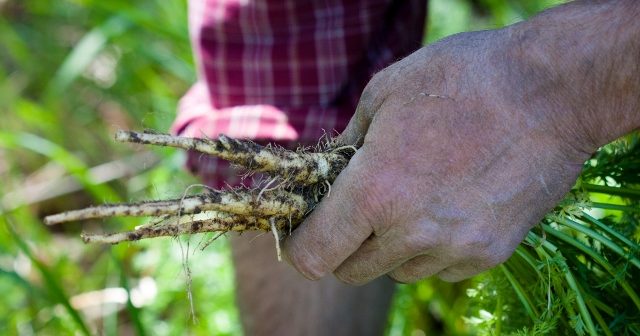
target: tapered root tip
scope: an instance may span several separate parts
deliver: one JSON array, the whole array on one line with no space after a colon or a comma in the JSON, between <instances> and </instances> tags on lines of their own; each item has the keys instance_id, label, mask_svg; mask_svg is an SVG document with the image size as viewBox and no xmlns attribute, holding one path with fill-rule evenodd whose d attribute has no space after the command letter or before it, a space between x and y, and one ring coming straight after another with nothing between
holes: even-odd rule
<instances>
[{"instance_id":1,"label":"tapered root tip","mask_svg":"<svg viewBox=\"0 0 640 336\"><path fill-rule=\"evenodd\" d=\"M134 132L122 130L117 130L114 136L114 137L116 141L121 142L136 142L137 137Z\"/></svg>"},{"instance_id":2,"label":"tapered root tip","mask_svg":"<svg viewBox=\"0 0 640 336\"><path fill-rule=\"evenodd\" d=\"M90 234L82 233L81 236L83 242L87 244L92 243L113 244L117 244L126 241L133 241L139 239L131 239L133 238L131 234L126 232L124 233L102 234Z\"/></svg>"},{"instance_id":3,"label":"tapered root tip","mask_svg":"<svg viewBox=\"0 0 640 336\"><path fill-rule=\"evenodd\" d=\"M52 215L45 217L43 221L47 225L53 225L62 223L95 218L100 218L119 215L118 213L113 211L114 206L110 206L102 207L90 207L85 209L73 210L57 214ZM110 210L110 212L105 212ZM106 211L104 210L106 207Z\"/></svg>"},{"instance_id":4,"label":"tapered root tip","mask_svg":"<svg viewBox=\"0 0 640 336\"><path fill-rule=\"evenodd\" d=\"M61 223L65 221L61 215L62 214L58 214L54 215L46 216L43 221L44 221L44 224L48 226L57 224Z\"/></svg>"}]
</instances>

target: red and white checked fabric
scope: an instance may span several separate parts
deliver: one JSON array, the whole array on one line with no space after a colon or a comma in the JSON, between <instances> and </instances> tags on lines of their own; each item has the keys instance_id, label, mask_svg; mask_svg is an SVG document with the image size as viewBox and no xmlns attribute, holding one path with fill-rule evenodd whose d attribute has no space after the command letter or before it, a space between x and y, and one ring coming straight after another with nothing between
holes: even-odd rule
<instances>
[{"instance_id":1,"label":"red and white checked fabric","mask_svg":"<svg viewBox=\"0 0 640 336\"><path fill-rule=\"evenodd\" d=\"M176 134L192 137L215 137L222 133L234 137L278 142L286 144L296 143L309 144L315 143L323 133L343 130L355 110L360 94L372 74L420 47L426 13L426 0L207 0L191 0L189 4L190 31L199 75L198 81L181 100L172 130ZM218 188L223 180L233 184L237 181L226 166L217 160L191 153L187 165L209 184Z\"/></svg>"}]
</instances>

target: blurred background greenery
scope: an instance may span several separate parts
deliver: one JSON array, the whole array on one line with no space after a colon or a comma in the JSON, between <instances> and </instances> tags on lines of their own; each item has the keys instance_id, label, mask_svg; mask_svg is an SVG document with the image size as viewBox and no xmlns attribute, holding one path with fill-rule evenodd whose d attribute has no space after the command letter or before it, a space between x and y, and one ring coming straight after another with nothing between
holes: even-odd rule
<instances>
[{"instance_id":1,"label":"blurred background greenery","mask_svg":"<svg viewBox=\"0 0 640 336\"><path fill-rule=\"evenodd\" d=\"M241 335L233 294L233 277L227 242L221 238L206 250L190 255L193 299L197 322L192 321L183 266L183 246L174 239L159 239L115 246L84 245L79 238L79 225L45 227L40 219L45 215L98 203L175 197L196 180L182 170L184 155L178 151L156 148L143 148L114 143L111 136L116 129L168 129L174 117L177 101L196 78L188 38L185 0L100 1L96 0L0 0L0 195L1 215L0 222L0 334L181 334ZM474 280L452 285L429 279L416 284L400 286L389 320L388 335L412 335L437 334L465 335L478 333L474 324L463 318L471 313L467 289L481 280ZM563 1L495 0L431 0L425 44L456 32L495 28L521 20ZM90 226L108 226L108 230L129 228L141 223L133 219L89 223Z\"/></svg>"}]
</instances>

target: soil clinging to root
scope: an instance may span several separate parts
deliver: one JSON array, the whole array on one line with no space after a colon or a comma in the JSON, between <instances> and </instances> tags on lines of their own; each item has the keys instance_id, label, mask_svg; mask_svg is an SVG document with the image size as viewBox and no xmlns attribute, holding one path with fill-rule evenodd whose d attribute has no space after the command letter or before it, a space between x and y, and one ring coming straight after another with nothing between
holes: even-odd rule
<instances>
[{"instance_id":1,"label":"soil clinging to root","mask_svg":"<svg viewBox=\"0 0 640 336\"><path fill-rule=\"evenodd\" d=\"M283 232L294 230L314 208L324 195L329 193L331 185L337 176L346 166L357 149L353 146L343 146L329 139L312 149L301 149L294 151L271 145L262 146L249 140L235 139L222 135L216 139L197 139L150 132L118 131L115 136L117 141L173 147L195 151L226 160L244 169L249 173L261 173L270 177L257 188L244 187L225 190L215 190L208 188L202 193L175 199L116 204L107 204L55 214L45 218L45 223L51 225L66 222L99 218L133 216L153 217L152 221L131 231L103 234L82 234L84 242L116 244L122 242L165 236L175 236L187 234L257 230L273 233L277 241Z\"/></svg>"}]
</instances>

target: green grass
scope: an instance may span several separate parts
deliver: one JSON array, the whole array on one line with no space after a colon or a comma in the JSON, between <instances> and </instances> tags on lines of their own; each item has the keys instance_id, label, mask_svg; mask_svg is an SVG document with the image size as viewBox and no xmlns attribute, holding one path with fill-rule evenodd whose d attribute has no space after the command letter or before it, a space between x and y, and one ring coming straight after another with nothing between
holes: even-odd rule
<instances>
[{"instance_id":1,"label":"green grass","mask_svg":"<svg viewBox=\"0 0 640 336\"><path fill-rule=\"evenodd\" d=\"M0 101L0 166L2 205L0 228L0 288L6 293L0 301L0 334L32 333L61 334L101 332L110 336L130 332L137 334L236 334L240 332L233 297L233 281L227 246L223 239L203 253L195 253L190 259L207 267L193 269L193 292L199 323L193 324L190 316L179 244L175 240L161 239L154 242L111 247L83 245L79 239L80 228L74 225L54 228L45 228L40 220L44 215L89 204L135 199L174 197L195 180L182 170L183 155L174 151L153 150L155 158L138 164L139 170L106 183L103 176L94 174L93 167L131 156L142 149L114 143L111 134L118 128L142 128L167 129L174 117L177 101L195 79L192 57L188 39L185 1L84 1L11 1L0 4ZM106 288L118 288L138 298L141 290L151 291L153 299L143 303L127 300L83 310L71 303L81 295ZM137 225L135 219L90 223L113 229ZM30 205L20 201L39 199ZM78 190L58 195L59 190Z\"/></svg>"}]
</instances>

